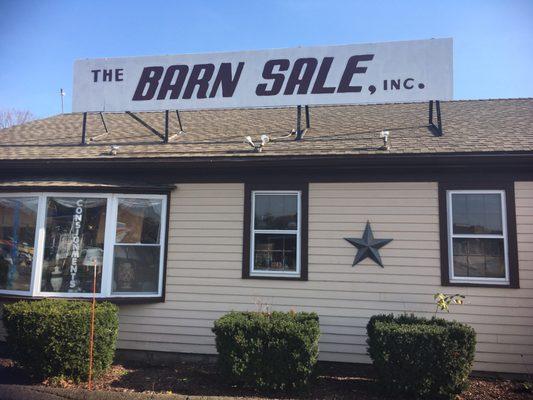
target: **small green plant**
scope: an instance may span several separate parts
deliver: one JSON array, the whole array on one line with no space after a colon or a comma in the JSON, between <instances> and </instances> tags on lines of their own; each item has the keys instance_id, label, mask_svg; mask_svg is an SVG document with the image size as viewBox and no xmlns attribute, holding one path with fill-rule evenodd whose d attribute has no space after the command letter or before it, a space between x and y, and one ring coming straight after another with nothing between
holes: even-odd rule
<instances>
[{"instance_id":1,"label":"small green plant","mask_svg":"<svg viewBox=\"0 0 533 400\"><path fill-rule=\"evenodd\" d=\"M3 319L7 332L7 344L13 360L32 375L55 382L71 380L78 382L87 379L89 366L89 335L91 315L91 303L84 301L53 299L46 299L37 301L21 301L4 306ZM118 307L108 302L97 303L95 310L94 371L95 376L100 375L108 369L113 361L118 331Z\"/></svg>"},{"instance_id":2,"label":"small green plant","mask_svg":"<svg viewBox=\"0 0 533 400\"><path fill-rule=\"evenodd\" d=\"M445 311L449 313L449 308L451 304L455 304L460 305L464 304L465 295L457 294L451 295L442 293L438 293L434 295L434 299L436 302L436 307L435 315L439 311Z\"/></svg>"},{"instance_id":3,"label":"small green plant","mask_svg":"<svg viewBox=\"0 0 533 400\"><path fill-rule=\"evenodd\" d=\"M473 364L476 341L475 331L467 325L438 318L427 319L407 315L395 316L391 315L374 315L367 324L368 341L368 352L373 362L381 388L396 398L402 395L410 399L420 398L427 399L454 399L456 395L466 388L469 374Z\"/></svg>"},{"instance_id":4,"label":"small green plant","mask_svg":"<svg viewBox=\"0 0 533 400\"><path fill-rule=\"evenodd\" d=\"M215 322L213 330L216 336L216 346L219 354L218 363L221 373L228 381L238 385L260 389L279 389L283 390L302 389L309 384L318 356L318 341L320 333L318 316L314 313L293 312L274 312L232 312L223 316Z\"/></svg>"},{"instance_id":5,"label":"small green plant","mask_svg":"<svg viewBox=\"0 0 533 400\"><path fill-rule=\"evenodd\" d=\"M532 393L533 391L533 382L527 381L523 381L525 382L521 382L519 387L519 391L526 393Z\"/></svg>"},{"instance_id":6,"label":"small green plant","mask_svg":"<svg viewBox=\"0 0 533 400\"><path fill-rule=\"evenodd\" d=\"M526 375L528 379L524 381L519 384L519 391L526 393L533 393L533 377L527 364L524 359L524 355L520 354L521 359L526 371L527 371L527 375Z\"/></svg>"}]
</instances>

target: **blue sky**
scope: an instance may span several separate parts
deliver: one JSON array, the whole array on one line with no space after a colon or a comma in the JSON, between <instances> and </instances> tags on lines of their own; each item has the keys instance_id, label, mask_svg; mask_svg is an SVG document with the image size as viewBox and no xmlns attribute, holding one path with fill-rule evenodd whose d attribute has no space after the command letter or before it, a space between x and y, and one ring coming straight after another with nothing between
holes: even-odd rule
<instances>
[{"instance_id":1,"label":"blue sky","mask_svg":"<svg viewBox=\"0 0 533 400\"><path fill-rule=\"evenodd\" d=\"M454 38L454 99L533 97L533 0L511 0L337 1L333 0L313 1L252 1L188 1L136 0L122 1L0 0L0 108L28 109L39 117L60 113L59 88L66 90L65 111L70 111L73 61L82 58L171 54L373 42L450 37Z\"/></svg>"}]
</instances>

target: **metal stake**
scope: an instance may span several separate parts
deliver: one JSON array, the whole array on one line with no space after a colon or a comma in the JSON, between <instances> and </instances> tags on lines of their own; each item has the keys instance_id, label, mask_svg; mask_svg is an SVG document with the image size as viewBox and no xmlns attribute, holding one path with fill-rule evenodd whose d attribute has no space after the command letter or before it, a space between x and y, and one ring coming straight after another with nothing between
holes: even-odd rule
<instances>
[{"instance_id":1,"label":"metal stake","mask_svg":"<svg viewBox=\"0 0 533 400\"><path fill-rule=\"evenodd\" d=\"M183 132L182 123L180 117L179 111L177 110L176 109L176 114L178 121L180 129L180 132Z\"/></svg>"},{"instance_id":2,"label":"metal stake","mask_svg":"<svg viewBox=\"0 0 533 400\"><path fill-rule=\"evenodd\" d=\"M86 144L86 128L87 112L84 112L83 114L82 127L82 139L81 144L84 145Z\"/></svg>"},{"instance_id":3,"label":"metal stake","mask_svg":"<svg viewBox=\"0 0 533 400\"><path fill-rule=\"evenodd\" d=\"M441 116L440 101L436 99L435 104L437 116L437 124L436 126L433 120L433 105L434 101L429 101L429 126L434 133L434 134L438 136L442 136L443 134L442 120Z\"/></svg>"},{"instance_id":4,"label":"metal stake","mask_svg":"<svg viewBox=\"0 0 533 400\"><path fill-rule=\"evenodd\" d=\"M296 136L296 140L301 140L302 133L301 126L301 107L299 104L297 107L297 121Z\"/></svg>"},{"instance_id":5,"label":"metal stake","mask_svg":"<svg viewBox=\"0 0 533 400\"><path fill-rule=\"evenodd\" d=\"M169 111L167 110L165 110L165 128L164 139L164 143L168 143L169 133Z\"/></svg>"},{"instance_id":6,"label":"metal stake","mask_svg":"<svg viewBox=\"0 0 533 400\"><path fill-rule=\"evenodd\" d=\"M89 367L88 386L88 390L92 390L92 375L93 365L94 343L94 335L95 315L96 293L96 289L97 263L95 258L94 261L93 286L93 291L91 311L90 339L89 342Z\"/></svg>"},{"instance_id":7,"label":"metal stake","mask_svg":"<svg viewBox=\"0 0 533 400\"><path fill-rule=\"evenodd\" d=\"M108 133L108 129L104 118L103 112L100 112L100 115L102 123L104 127L106 133Z\"/></svg>"},{"instance_id":8,"label":"metal stake","mask_svg":"<svg viewBox=\"0 0 533 400\"><path fill-rule=\"evenodd\" d=\"M436 101L437 120L438 130L439 128L439 132L442 136L442 123L441 116L440 101Z\"/></svg>"}]
</instances>

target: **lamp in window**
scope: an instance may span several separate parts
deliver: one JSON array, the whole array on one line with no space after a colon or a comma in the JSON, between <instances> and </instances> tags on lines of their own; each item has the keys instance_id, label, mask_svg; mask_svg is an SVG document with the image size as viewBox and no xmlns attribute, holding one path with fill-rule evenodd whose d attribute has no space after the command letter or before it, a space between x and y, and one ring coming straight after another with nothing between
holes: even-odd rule
<instances>
[{"instance_id":1,"label":"lamp in window","mask_svg":"<svg viewBox=\"0 0 533 400\"><path fill-rule=\"evenodd\" d=\"M86 287L90 287L92 281L91 277L96 273L97 275L99 269L103 263L103 250L99 248L95 247L91 247L86 250L82 265L86 267L91 273L86 274L83 285ZM91 267L97 269L93 273Z\"/></svg>"},{"instance_id":2,"label":"lamp in window","mask_svg":"<svg viewBox=\"0 0 533 400\"><path fill-rule=\"evenodd\" d=\"M103 250L99 248L88 248L86 251L84 260L83 261L83 265L86 266L101 266L103 261Z\"/></svg>"}]
</instances>

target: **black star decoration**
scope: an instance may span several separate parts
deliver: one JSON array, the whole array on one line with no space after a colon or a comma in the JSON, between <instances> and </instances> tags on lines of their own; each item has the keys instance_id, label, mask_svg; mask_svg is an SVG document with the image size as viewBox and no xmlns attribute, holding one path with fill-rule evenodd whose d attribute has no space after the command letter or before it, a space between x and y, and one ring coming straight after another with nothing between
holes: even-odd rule
<instances>
[{"instance_id":1,"label":"black star decoration","mask_svg":"<svg viewBox=\"0 0 533 400\"><path fill-rule=\"evenodd\" d=\"M362 238L345 238L345 240L355 246L358 250L354 260L352 266L354 266L365 259L369 258L376 262L380 266L384 268L378 249L384 246L392 241L394 239L375 239L369 221L367 222L364 233Z\"/></svg>"}]
</instances>

